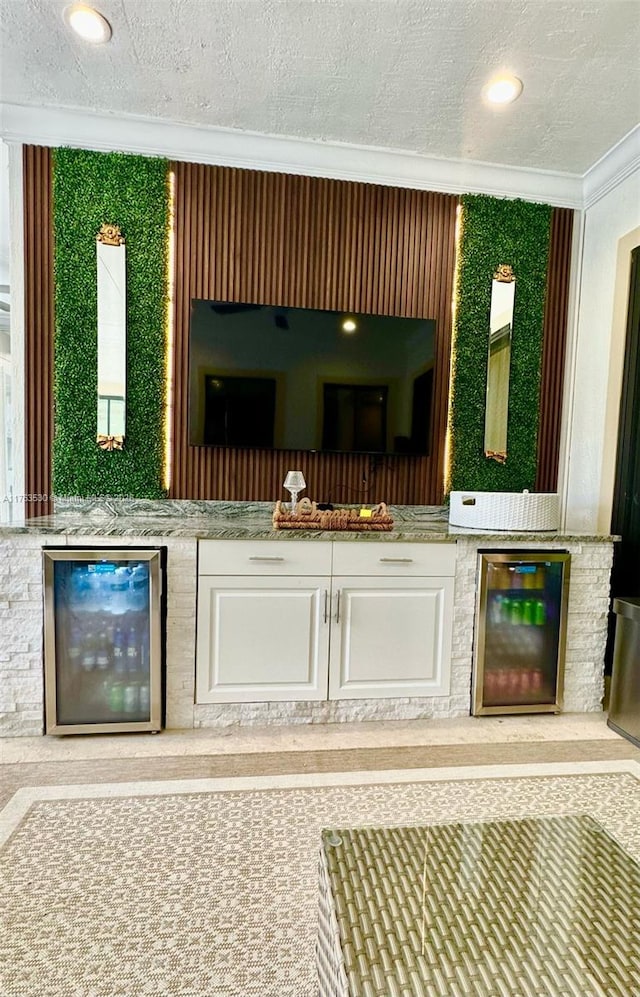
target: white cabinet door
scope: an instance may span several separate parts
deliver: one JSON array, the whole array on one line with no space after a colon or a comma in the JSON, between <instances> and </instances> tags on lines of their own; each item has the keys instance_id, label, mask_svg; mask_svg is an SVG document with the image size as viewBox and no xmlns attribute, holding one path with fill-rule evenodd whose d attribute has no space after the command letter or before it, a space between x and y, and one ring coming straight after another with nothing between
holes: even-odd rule
<instances>
[{"instance_id":1,"label":"white cabinet door","mask_svg":"<svg viewBox=\"0 0 640 997\"><path fill-rule=\"evenodd\" d=\"M327 668L329 629L329 577L294 577L201 576L199 580L196 701L200 703L305 700L322 700L327 698Z\"/></svg>"},{"instance_id":2,"label":"white cabinet door","mask_svg":"<svg viewBox=\"0 0 640 997\"><path fill-rule=\"evenodd\" d=\"M448 695L449 681L454 578L378 577L366 578L344 576L333 578L331 642L329 669L329 699L381 698Z\"/></svg>"}]
</instances>

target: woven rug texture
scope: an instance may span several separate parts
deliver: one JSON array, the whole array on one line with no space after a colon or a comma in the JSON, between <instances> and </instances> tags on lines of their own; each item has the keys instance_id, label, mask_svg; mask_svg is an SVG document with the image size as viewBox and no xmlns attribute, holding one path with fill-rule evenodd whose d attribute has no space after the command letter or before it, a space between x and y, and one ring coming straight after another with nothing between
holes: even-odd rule
<instances>
[{"instance_id":1,"label":"woven rug texture","mask_svg":"<svg viewBox=\"0 0 640 997\"><path fill-rule=\"evenodd\" d=\"M318 918L318 860L322 828L465 822L569 814L590 814L636 859L640 861L640 799L637 780L629 774L609 774L368 785L204 793L182 792L167 796L140 795L123 798L63 799L34 803L0 855L2 997L317 997L315 949Z\"/></svg>"}]
</instances>

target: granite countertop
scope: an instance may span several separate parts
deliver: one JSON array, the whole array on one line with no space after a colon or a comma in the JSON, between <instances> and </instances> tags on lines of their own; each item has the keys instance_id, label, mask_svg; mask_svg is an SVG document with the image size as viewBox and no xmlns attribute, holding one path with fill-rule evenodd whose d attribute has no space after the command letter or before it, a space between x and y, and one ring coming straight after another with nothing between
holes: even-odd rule
<instances>
[{"instance_id":1,"label":"granite countertop","mask_svg":"<svg viewBox=\"0 0 640 997\"><path fill-rule=\"evenodd\" d=\"M605 542L616 539L608 535L549 532L525 532L515 533L475 530L449 526L447 508L427 506L390 506L395 529L388 532L363 532L307 530L273 530L272 523L273 503L173 500L65 499L57 501L54 515L30 519L23 525L0 525L0 538L23 535L96 536L112 537L129 536L178 537L201 539L336 540L351 542L379 541L384 542L455 542L459 539L479 539L483 541L566 542Z\"/></svg>"}]
</instances>

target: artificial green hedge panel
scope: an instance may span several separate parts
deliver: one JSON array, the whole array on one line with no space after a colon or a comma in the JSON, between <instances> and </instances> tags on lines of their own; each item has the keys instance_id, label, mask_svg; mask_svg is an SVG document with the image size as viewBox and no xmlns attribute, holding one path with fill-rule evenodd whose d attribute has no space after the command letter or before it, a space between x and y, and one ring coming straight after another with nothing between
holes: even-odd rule
<instances>
[{"instance_id":1,"label":"artificial green hedge panel","mask_svg":"<svg viewBox=\"0 0 640 997\"><path fill-rule=\"evenodd\" d=\"M549 205L466 194L462 199L462 230L457 287L456 316L453 341L451 409L451 463L450 486L451 490L520 490L535 487L542 341L551 212ZM506 464L502 465L484 456L484 432L491 284L494 272L499 264L511 264L516 278L511 361Z\"/></svg>"},{"instance_id":2,"label":"artificial green hedge panel","mask_svg":"<svg viewBox=\"0 0 640 997\"><path fill-rule=\"evenodd\" d=\"M105 154L64 148L55 150L53 177L55 246L55 296L56 318L54 391L55 401L55 433L53 459L53 482L55 494L62 496L108 495L141 498L162 498L163 420L165 364L165 314L167 295L168 165L166 160L112 153ZM127 400L125 445L123 451L101 452L96 443L97 421L97 334L96 235L104 222L118 225L126 241L127 265Z\"/></svg>"}]
</instances>

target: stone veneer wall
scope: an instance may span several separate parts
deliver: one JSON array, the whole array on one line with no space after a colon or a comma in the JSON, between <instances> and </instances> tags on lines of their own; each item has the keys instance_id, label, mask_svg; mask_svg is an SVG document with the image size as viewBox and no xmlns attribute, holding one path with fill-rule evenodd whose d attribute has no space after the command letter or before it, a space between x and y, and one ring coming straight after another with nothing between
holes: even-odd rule
<instances>
[{"instance_id":1,"label":"stone veneer wall","mask_svg":"<svg viewBox=\"0 0 640 997\"><path fill-rule=\"evenodd\" d=\"M338 722L355 720L438 718L469 715L478 549L535 549L537 544L501 541L493 545L460 535L458 542L450 695L445 697L305 702L194 705L197 542L191 539L167 537L43 536L20 534L0 538L0 734L39 735L43 730L42 619L42 546L67 546L81 549L167 546L167 728L180 728L269 724ZM603 683L603 659L606 640L612 546L609 542L563 543L559 541L543 545L545 549L567 550L572 554L565 678L564 708L566 712L593 712L602 709Z\"/></svg>"},{"instance_id":2,"label":"stone veneer wall","mask_svg":"<svg viewBox=\"0 0 640 997\"><path fill-rule=\"evenodd\" d=\"M0 538L0 735L36 735L43 731L43 702L42 627L42 547L60 543L60 537L41 537L30 535L19 535Z\"/></svg>"}]
</instances>

